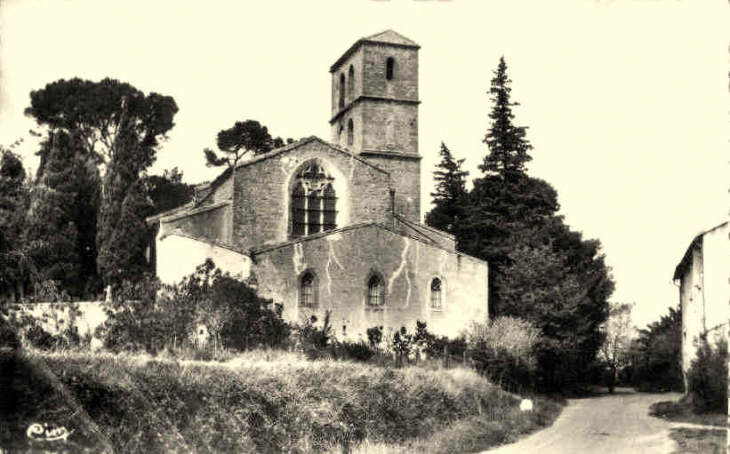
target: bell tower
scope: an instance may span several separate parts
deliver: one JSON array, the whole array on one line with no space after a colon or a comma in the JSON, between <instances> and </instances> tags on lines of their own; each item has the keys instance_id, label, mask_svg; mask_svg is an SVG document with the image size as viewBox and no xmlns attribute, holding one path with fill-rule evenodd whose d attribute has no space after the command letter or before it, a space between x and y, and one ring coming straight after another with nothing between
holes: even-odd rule
<instances>
[{"instance_id":1,"label":"bell tower","mask_svg":"<svg viewBox=\"0 0 730 454\"><path fill-rule=\"evenodd\" d=\"M358 155L375 165L389 172L396 194L396 212L414 221L420 221L420 156L418 152L418 53L420 46L391 29L356 41L330 68L332 84L331 126L333 143Z\"/></svg>"}]
</instances>

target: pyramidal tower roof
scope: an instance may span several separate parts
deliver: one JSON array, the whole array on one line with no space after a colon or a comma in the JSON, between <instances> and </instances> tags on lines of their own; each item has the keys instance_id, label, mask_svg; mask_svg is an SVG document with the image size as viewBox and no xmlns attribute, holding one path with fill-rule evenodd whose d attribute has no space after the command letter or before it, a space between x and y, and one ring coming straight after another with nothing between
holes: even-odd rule
<instances>
[{"instance_id":1,"label":"pyramidal tower roof","mask_svg":"<svg viewBox=\"0 0 730 454\"><path fill-rule=\"evenodd\" d=\"M363 43L384 44L401 47L406 47L416 49L421 48L418 44L406 37L390 29L378 33L367 37L361 38L352 45L330 68L330 72L334 72L344 60L345 60L360 47Z\"/></svg>"}]
</instances>

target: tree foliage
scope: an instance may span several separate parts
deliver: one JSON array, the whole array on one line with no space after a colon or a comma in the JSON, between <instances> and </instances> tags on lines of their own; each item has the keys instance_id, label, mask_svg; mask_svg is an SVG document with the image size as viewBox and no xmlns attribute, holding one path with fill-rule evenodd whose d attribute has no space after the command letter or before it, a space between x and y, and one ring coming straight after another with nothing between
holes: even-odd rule
<instances>
[{"instance_id":1,"label":"tree foliage","mask_svg":"<svg viewBox=\"0 0 730 454\"><path fill-rule=\"evenodd\" d=\"M31 192L31 200L27 222L27 246L29 254L38 271L38 279L57 281L71 296L82 296L86 290L97 288L96 255L96 221L100 190L97 167L88 158L88 154L78 151L82 146L74 135L60 131L51 135L43 147L49 150L43 171Z\"/></svg>"},{"instance_id":2,"label":"tree foliage","mask_svg":"<svg viewBox=\"0 0 730 454\"><path fill-rule=\"evenodd\" d=\"M446 145L442 141L440 151L441 161L437 166L437 170L433 172L436 183L436 192L431 193L435 207L425 216L426 223L433 227L453 234L457 221L463 217L463 206L466 195L466 178L470 172L461 169L464 159L455 159Z\"/></svg>"},{"instance_id":3,"label":"tree foliage","mask_svg":"<svg viewBox=\"0 0 730 454\"><path fill-rule=\"evenodd\" d=\"M604 326L604 330L605 338L599 351L599 359L609 370L608 384L609 392L613 393L618 371L630 365L631 361L630 352L631 345L635 332L635 328L631 319L631 312L633 308L633 304L623 303L612 303L610 306L609 317Z\"/></svg>"},{"instance_id":4,"label":"tree foliage","mask_svg":"<svg viewBox=\"0 0 730 454\"><path fill-rule=\"evenodd\" d=\"M96 82L75 78L68 80L62 79L48 84L42 89L30 92L31 104L24 113L35 119L38 124L47 126L53 130L59 129L69 132L75 132L83 142L87 151L105 164L122 159L134 158L139 168L147 168L154 162L156 148L174 124L173 120L178 108L173 98L155 93L146 95L128 83L108 78ZM130 147L128 142L118 140L122 135L133 136L136 147Z\"/></svg>"},{"instance_id":5,"label":"tree foliage","mask_svg":"<svg viewBox=\"0 0 730 454\"><path fill-rule=\"evenodd\" d=\"M39 125L47 126L53 131L62 131L74 136L81 145L82 153L93 159L103 174L101 197L97 227L98 268L105 284L119 284L118 278L125 273L119 271L120 264L136 263L139 256L144 253L144 243L134 236L127 247L141 247L141 250L129 251L125 257L121 257L117 246L132 226L141 226L150 208L141 201L139 182L144 171L154 163L159 145L174 124L173 119L178 110L173 98L155 93L146 95L130 84L107 78L97 82L75 78L70 80L63 79L48 84L42 89L31 92L31 105L26 110L26 115L33 117ZM49 149L41 149L41 159L47 166ZM133 207L144 211L131 213ZM128 197L130 191L137 191Z\"/></svg>"},{"instance_id":6,"label":"tree foliage","mask_svg":"<svg viewBox=\"0 0 730 454\"><path fill-rule=\"evenodd\" d=\"M638 338L633 344L631 353L633 370L632 381L639 390L648 391L683 391L684 385L682 371L682 315L681 308L670 308L668 314L664 314L659 320L651 323L644 329L639 330Z\"/></svg>"},{"instance_id":7,"label":"tree foliage","mask_svg":"<svg viewBox=\"0 0 730 454\"><path fill-rule=\"evenodd\" d=\"M147 177L147 185L149 189L149 193L152 203L152 207L149 215L153 215L178 207L187 203L191 200L194 194L194 186L182 183L183 173L176 167L170 170L164 170L163 175L153 175Z\"/></svg>"},{"instance_id":8,"label":"tree foliage","mask_svg":"<svg viewBox=\"0 0 730 454\"><path fill-rule=\"evenodd\" d=\"M495 76L491 81L490 93L492 94L493 108L489 116L492 124L483 141L489 146L490 151L479 168L484 172L496 174L505 177L512 173L520 173L525 171L525 164L532 159L527 152L533 148L526 138L526 128L513 125L514 115L511 108L520 104L510 101L511 81L507 74L507 66L503 57L501 57Z\"/></svg>"},{"instance_id":9,"label":"tree foliage","mask_svg":"<svg viewBox=\"0 0 730 454\"><path fill-rule=\"evenodd\" d=\"M572 231L558 214L559 206L556 191L548 182L527 175L525 165L531 158L527 152L533 148L526 139L526 128L513 126L510 80L502 57L493 79L490 91L494 105L490 114L491 124L484 141L490 149L479 168L484 172L464 198L463 215L454 227L458 250L488 261L490 316L509 316L523 318L533 323L543 331L538 354L538 375L544 387L556 388L580 381L583 373L593 363L603 338L599 329L608 316L608 299L613 291L614 285L598 240L585 240L580 233Z\"/></svg>"},{"instance_id":10,"label":"tree foliage","mask_svg":"<svg viewBox=\"0 0 730 454\"><path fill-rule=\"evenodd\" d=\"M219 152L217 153L209 148L204 149L204 153L206 160L206 165L216 167L226 165L232 168L239 162L242 157L249 153L256 155L265 153L271 150L276 146L282 146L283 142L281 138L273 139L269 133L267 127L262 125L257 120L248 120L241 122L237 122L230 128L219 131L216 142Z\"/></svg>"},{"instance_id":11,"label":"tree foliage","mask_svg":"<svg viewBox=\"0 0 730 454\"><path fill-rule=\"evenodd\" d=\"M0 300L7 298L14 300L22 298L24 291L30 284L35 268L24 247L25 241L24 235L26 231L25 225L27 208L29 203L29 187L26 181L26 174L20 157L8 149L0 146Z\"/></svg>"}]
</instances>

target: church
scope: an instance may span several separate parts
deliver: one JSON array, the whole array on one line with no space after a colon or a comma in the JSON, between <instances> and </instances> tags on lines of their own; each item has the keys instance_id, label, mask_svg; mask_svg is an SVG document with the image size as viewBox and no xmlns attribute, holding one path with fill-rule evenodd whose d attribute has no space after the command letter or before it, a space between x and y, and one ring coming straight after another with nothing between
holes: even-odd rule
<instances>
[{"instance_id":1,"label":"church","mask_svg":"<svg viewBox=\"0 0 730 454\"><path fill-rule=\"evenodd\" d=\"M329 69L331 76L331 141L312 136L248 159L227 170L212 182L197 187L193 202L146 219L156 232L150 254L160 281L174 284L210 257L218 267L256 287L259 295L284 305L283 317L290 322L300 322L314 315L321 321L327 310L338 338L357 337L373 326L384 326L387 333L405 326L412 333L417 320L425 321L431 333L456 336L473 321L486 322L488 314L488 263L456 251L454 236L421 223L421 159L418 148L418 44L390 30L356 41Z\"/></svg>"}]
</instances>

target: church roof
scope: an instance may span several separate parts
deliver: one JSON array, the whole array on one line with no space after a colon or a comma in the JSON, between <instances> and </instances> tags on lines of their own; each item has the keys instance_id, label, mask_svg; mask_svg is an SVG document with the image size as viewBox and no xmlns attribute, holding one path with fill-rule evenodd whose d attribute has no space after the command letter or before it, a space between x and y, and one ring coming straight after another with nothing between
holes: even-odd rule
<instances>
[{"instance_id":1,"label":"church roof","mask_svg":"<svg viewBox=\"0 0 730 454\"><path fill-rule=\"evenodd\" d=\"M420 49L420 46L416 43L408 38L390 29L367 37L361 38L352 45L330 68L331 73L335 71L342 63L364 43L381 44L385 44L399 47L403 47L415 49Z\"/></svg>"}]
</instances>

